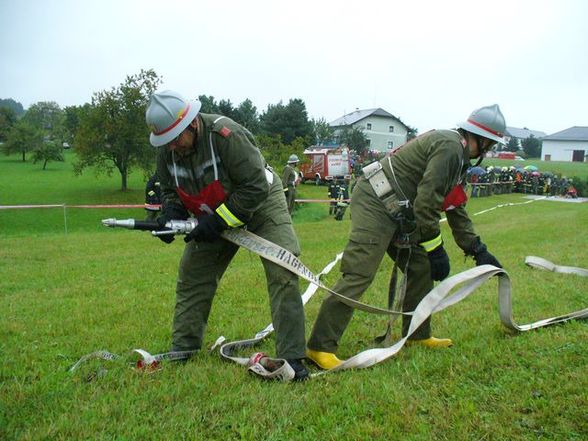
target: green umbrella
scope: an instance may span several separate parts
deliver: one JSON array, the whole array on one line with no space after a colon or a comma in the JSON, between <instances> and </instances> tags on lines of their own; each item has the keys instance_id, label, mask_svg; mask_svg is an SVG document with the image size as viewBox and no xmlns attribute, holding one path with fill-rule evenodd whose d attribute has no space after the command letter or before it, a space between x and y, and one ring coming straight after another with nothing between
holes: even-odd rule
<instances>
[{"instance_id":1,"label":"green umbrella","mask_svg":"<svg viewBox=\"0 0 588 441\"><path fill-rule=\"evenodd\" d=\"M531 165L527 165L529 166L525 166L524 169L528 171L537 171L538 169L538 167Z\"/></svg>"}]
</instances>

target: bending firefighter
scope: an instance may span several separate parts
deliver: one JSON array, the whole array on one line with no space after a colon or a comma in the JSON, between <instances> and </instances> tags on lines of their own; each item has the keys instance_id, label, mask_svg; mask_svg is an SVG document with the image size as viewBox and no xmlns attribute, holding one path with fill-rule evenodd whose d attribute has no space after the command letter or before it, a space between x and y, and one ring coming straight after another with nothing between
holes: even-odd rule
<instances>
[{"instance_id":1,"label":"bending firefighter","mask_svg":"<svg viewBox=\"0 0 588 441\"><path fill-rule=\"evenodd\" d=\"M184 220L191 215L197 217L199 225L183 239L187 242L180 264L176 290L176 302L173 325L173 351L195 351L202 347L205 330L218 283L239 247L219 237L225 229L247 226L248 230L298 255L300 250L287 209L280 178L269 168L256 145L255 140L248 130L224 116L199 113L200 101L187 101L176 92L164 91L152 95L146 113L146 120L152 131L150 139L152 145L160 148L157 163L157 173L161 184L162 213L157 220L162 227L169 220ZM287 360L294 371L294 380L302 380L308 377L308 371L302 362L305 344L303 307L296 274L262 258L269 293L272 320L276 333L277 356ZM172 242L174 236L158 236L165 242Z\"/></svg>"},{"instance_id":2,"label":"bending firefighter","mask_svg":"<svg viewBox=\"0 0 588 441\"><path fill-rule=\"evenodd\" d=\"M504 144L505 120L498 106L494 105L477 109L455 130L432 130L414 139L397 149L380 161L363 168L364 175L355 187L351 200L352 228L343 256L341 266L342 275L332 290L350 298L359 299L372 283L385 252L397 263L408 280L402 309L406 312L413 311L426 294L433 288L433 282L445 279L450 271L450 264L440 232L440 212L444 210L455 241L465 254L473 257L477 265L489 264L501 267L497 259L489 253L475 232L464 206L467 199L464 190L466 171L472 158L482 158L497 143ZM353 315L353 309L332 296L326 298L321 307L308 343L307 357L324 369L334 368L342 362L335 355L341 337ZM432 337L429 318L409 338L409 342L429 347L447 347L453 345L451 340ZM403 316L402 333L406 336L411 316Z\"/></svg>"}]
</instances>

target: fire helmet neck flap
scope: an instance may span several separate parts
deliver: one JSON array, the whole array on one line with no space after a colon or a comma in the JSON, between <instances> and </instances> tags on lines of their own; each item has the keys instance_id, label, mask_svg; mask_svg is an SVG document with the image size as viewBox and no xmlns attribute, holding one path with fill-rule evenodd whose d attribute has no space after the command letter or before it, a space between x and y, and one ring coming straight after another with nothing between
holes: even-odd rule
<instances>
[{"instance_id":1,"label":"fire helmet neck flap","mask_svg":"<svg viewBox=\"0 0 588 441\"><path fill-rule=\"evenodd\" d=\"M473 111L465 122L458 123L457 126L462 129L504 145L506 142L503 137L506 129L506 124L505 119L498 105L496 104L489 106L485 106Z\"/></svg>"},{"instance_id":2,"label":"fire helmet neck flap","mask_svg":"<svg viewBox=\"0 0 588 441\"><path fill-rule=\"evenodd\" d=\"M151 97L146 112L146 123L151 128L150 142L154 147L158 147L167 144L183 132L194 119L197 115L201 107L200 100L189 101L185 100L179 93L169 90L156 92Z\"/></svg>"}]
</instances>

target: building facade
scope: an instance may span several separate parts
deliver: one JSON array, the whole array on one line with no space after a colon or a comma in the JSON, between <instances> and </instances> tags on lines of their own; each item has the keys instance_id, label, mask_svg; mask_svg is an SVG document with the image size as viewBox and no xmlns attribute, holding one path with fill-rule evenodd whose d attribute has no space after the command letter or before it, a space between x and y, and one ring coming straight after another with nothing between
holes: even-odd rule
<instances>
[{"instance_id":1,"label":"building facade","mask_svg":"<svg viewBox=\"0 0 588 441\"><path fill-rule=\"evenodd\" d=\"M542 140L547 134L541 131L533 130L526 128L507 127L505 133L505 137L507 142L511 139L516 139L520 148L522 141L532 136L537 139Z\"/></svg>"},{"instance_id":2,"label":"building facade","mask_svg":"<svg viewBox=\"0 0 588 441\"><path fill-rule=\"evenodd\" d=\"M588 162L588 127L579 126L575 126L542 138L543 139L541 160L548 161Z\"/></svg>"},{"instance_id":3,"label":"building facade","mask_svg":"<svg viewBox=\"0 0 588 441\"><path fill-rule=\"evenodd\" d=\"M403 144L406 143L409 129L401 120L383 109L379 108L359 110L358 109L331 122L330 125L333 129L336 140L338 141L340 135L343 130L357 128L362 129L368 141L368 149L382 152L386 152Z\"/></svg>"}]
</instances>

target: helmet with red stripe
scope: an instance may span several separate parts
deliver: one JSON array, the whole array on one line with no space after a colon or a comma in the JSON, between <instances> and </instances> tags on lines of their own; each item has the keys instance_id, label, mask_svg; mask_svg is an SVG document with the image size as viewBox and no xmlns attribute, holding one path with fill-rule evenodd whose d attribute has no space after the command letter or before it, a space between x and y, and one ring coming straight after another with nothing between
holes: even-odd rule
<instances>
[{"instance_id":1,"label":"helmet with red stripe","mask_svg":"<svg viewBox=\"0 0 588 441\"><path fill-rule=\"evenodd\" d=\"M165 91L157 92L152 95L146 111L146 122L152 131L150 135L150 142L155 148L166 144L170 142L184 131L197 115L201 106L200 100L187 101L177 92L167 90Z\"/></svg>"},{"instance_id":2,"label":"helmet with red stripe","mask_svg":"<svg viewBox=\"0 0 588 441\"><path fill-rule=\"evenodd\" d=\"M467 121L456 124L461 129L492 140L501 144L507 144L503 138L506 127L505 119L498 105L494 103L494 105L482 107L472 112Z\"/></svg>"}]
</instances>

